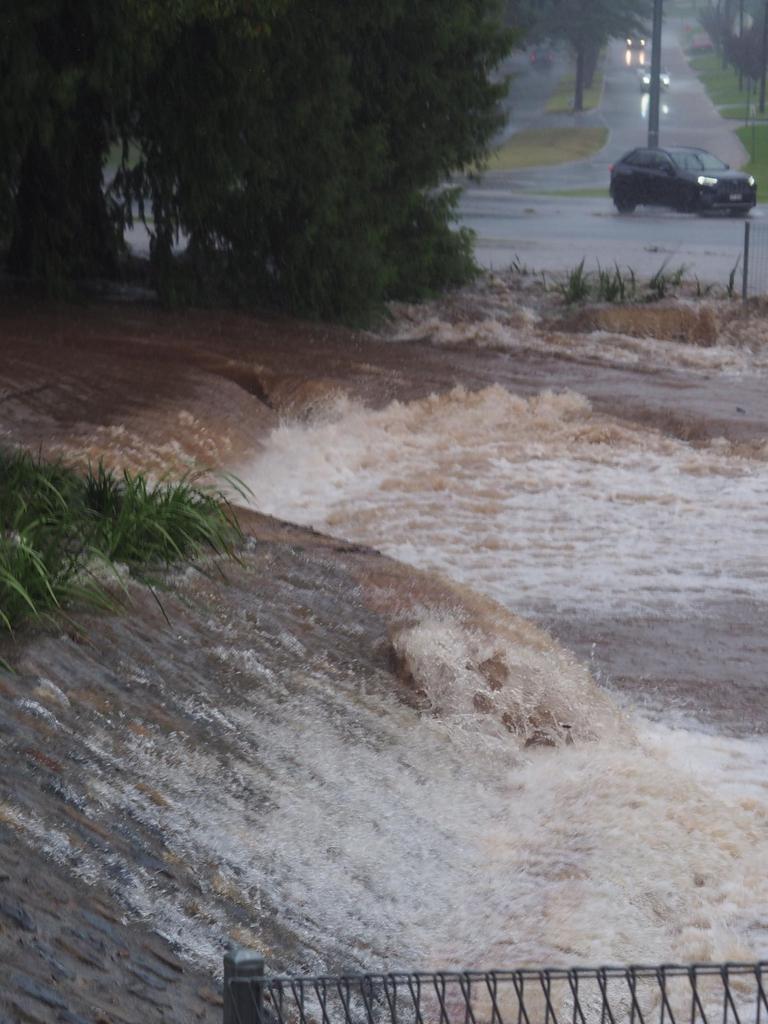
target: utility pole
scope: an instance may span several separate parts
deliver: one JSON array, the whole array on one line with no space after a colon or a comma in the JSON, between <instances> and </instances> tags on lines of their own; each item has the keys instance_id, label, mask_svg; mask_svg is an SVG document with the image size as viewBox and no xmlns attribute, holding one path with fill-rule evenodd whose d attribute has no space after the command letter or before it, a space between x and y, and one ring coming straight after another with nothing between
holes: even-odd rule
<instances>
[{"instance_id":1,"label":"utility pole","mask_svg":"<svg viewBox=\"0 0 768 1024\"><path fill-rule=\"evenodd\" d=\"M766 0L764 8L763 19L761 48L759 102L758 109L761 114L765 112L766 90L766 62L768 58L768 0Z\"/></svg>"},{"instance_id":2,"label":"utility pole","mask_svg":"<svg viewBox=\"0 0 768 1024\"><path fill-rule=\"evenodd\" d=\"M738 85L739 91L743 91L743 63L744 59L743 42L744 18L744 0L739 0L739 39L738 62Z\"/></svg>"},{"instance_id":3,"label":"utility pole","mask_svg":"<svg viewBox=\"0 0 768 1024\"><path fill-rule=\"evenodd\" d=\"M648 121L648 148L656 148L659 144L660 79L661 67L661 45L663 10L663 0L654 0L652 35L651 72ZM768 0L766 0L766 7L768 10Z\"/></svg>"}]
</instances>

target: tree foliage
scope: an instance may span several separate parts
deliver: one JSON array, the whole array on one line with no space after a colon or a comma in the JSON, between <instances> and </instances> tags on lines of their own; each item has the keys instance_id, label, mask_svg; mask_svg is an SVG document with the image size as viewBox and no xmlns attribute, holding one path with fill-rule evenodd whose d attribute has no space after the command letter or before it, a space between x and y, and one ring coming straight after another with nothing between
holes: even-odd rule
<instances>
[{"instance_id":1,"label":"tree foliage","mask_svg":"<svg viewBox=\"0 0 768 1024\"><path fill-rule=\"evenodd\" d=\"M59 289L76 276L117 273L124 229L137 217L145 219L151 234L151 258L155 283L166 296L228 295L324 315L352 314L387 296L417 294L467 276L473 265L468 237L450 229L454 198L440 187L449 175L481 161L498 123L498 101L505 88L490 75L511 44L493 0L312 0L25 0L0 0L4 27L0 45L0 231L8 240L8 269ZM173 254L179 237L187 243L183 260ZM118 164L113 170L103 173L110 153Z\"/></svg>"},{"instance_id":2,"label":"tree foliage","mask_svg":"<svg viewBox=\"0 0 768 1024\"><path fill-rule=\"evenodd\" d=\"M571 48L576 58L576 75L574 105L575 110L582 110L582 93L588 67L595 61L600 50L610 38L626 36L631 33L649 33L649 20L652 14L652 0L540 0L534 28L539 35L565 41Z\"/></svg>"}]
</instances>

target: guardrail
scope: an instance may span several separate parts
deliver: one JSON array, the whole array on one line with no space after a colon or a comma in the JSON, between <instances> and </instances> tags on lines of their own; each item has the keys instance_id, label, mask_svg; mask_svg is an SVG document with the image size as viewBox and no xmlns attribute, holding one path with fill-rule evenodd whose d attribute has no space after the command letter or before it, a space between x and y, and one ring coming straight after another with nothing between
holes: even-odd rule
<instances>
[{"instance_id":1,"label":"guardrail","mask_svg":"<svg viewBox=\"0 0 768 1024\"><path fill-rule=\"evenodd\" d=\"M768 961L751 963L556 968L478 971L412 972L296 977L266 976L263 958L249 950L237 950L224 957L224 1024L768 1024Z\"/></svg>"}]
</instances>

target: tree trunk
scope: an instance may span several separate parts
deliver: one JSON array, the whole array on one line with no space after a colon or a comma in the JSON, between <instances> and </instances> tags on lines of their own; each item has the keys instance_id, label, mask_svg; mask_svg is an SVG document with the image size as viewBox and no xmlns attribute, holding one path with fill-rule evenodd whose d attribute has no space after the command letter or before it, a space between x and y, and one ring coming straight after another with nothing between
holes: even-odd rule
<instances>
[{"instance_id":1,"label":"tree trunk","mask_svg":"<svg viewBox=\"0 0 768 1024\"><path fill-rule=\"evenodd\" d=\"M581 42L576 49L576 68L574 98L573 108L574 112L579 112L583 110L584 79L585 65L585 46Z\"/></svg>"},{"instance_id":2,"label":"tree trunk","mask_svg":"<svg viewBox=\"0 0 768 1024\"><path fill-rule=\"evenodd\" d=\"M51 294L63 293L69 280L91 276L111 276L115 274L121 237L109 215L103 184L103 159L106 146L99 102L95 96L80 95L72 111L63 113L50 141L43 144L37 136L33 137L23 158L15 201L11 241L6 265L10 273L41 282Z\"/></svg>"},{"instance_id":3,"label":"tree trunk","mask_svg":"<svg viewBox=\"0 0 768 1024\"><path fill-rule=\"evenodd\" d=\"M592 42L585 48L584 69L584 86L586 90L592 88L597 67L599 55L599 47Z\"/></svg>"}]
</instances>

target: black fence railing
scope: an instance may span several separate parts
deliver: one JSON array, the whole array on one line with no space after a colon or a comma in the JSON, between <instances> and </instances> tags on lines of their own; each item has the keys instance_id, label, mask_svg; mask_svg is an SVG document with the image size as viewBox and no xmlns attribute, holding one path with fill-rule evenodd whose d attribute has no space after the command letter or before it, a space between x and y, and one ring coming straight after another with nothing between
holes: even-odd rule
<instances>
[{"instance_id":1,"label":"black fence railing","mask_svg":"<svg viewBox=\"0 0 768 1024\"><path fill-rule=\"evenodd\" d=\"M340 976L266 977L262 959L244 950L225 956L225 1024L768 1024L768 961L749 964L740 963L551 969L531 969L426 973L402 972Z\"/></svg>"}]
</instances>

